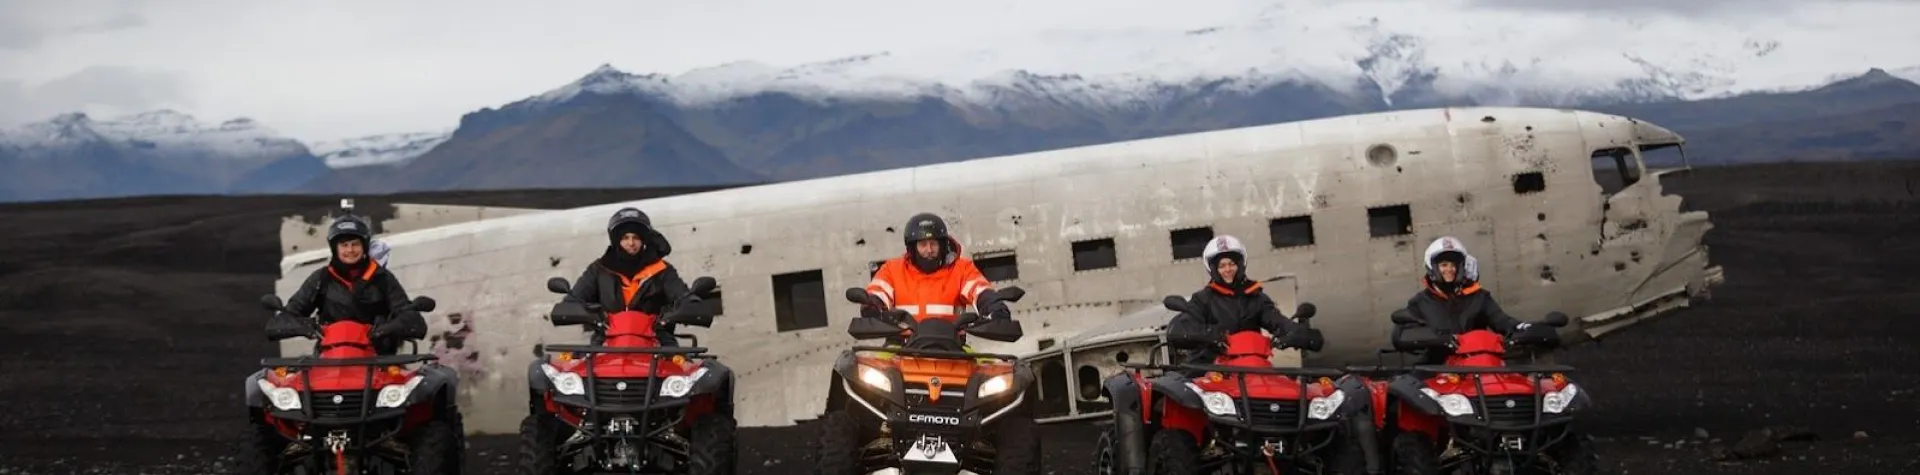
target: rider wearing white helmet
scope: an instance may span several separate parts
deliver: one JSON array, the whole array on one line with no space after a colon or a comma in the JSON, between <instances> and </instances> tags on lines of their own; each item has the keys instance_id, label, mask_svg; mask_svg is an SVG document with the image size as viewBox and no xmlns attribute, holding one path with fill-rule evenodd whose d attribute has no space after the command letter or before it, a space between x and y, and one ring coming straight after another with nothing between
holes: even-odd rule
<instances>
[{"instance_id":1,"label":"rider wearing white helmet","mask_svg":"<svg viewBox=\"0 0 1920 475\"><path fill-rule=\"evenodd\" d=\"M1480 286L1477 261L1456 237L1443 236L1430 243L1424 255L1426 273L1421 277L1422 290L1409 299L1404 311L1423 324L1395 325L1391 339L1397 349L1412 351L1433 350L1424 352L1419 364L1440 364L1454 344L1454 337L1465 332L1478 329L1490 329L1503 335L1548 342L1557 341L1558 334L1552 327L1531 325L1508 314L1498 305L1491 293Z\"/></svg>"},{"instance_id":2,"label":"rider wearing white helmet","mask_svg":"<svg viewBox=\"0 0 1920 475\"><path fill-rule=\"evenodd\" d=\"M1320 332L1295 322L1282 313L1270 296L1264 293L1261 282L1248 278L1246 271L1246 249L1238 239L1229 235L1220 235L1208 242L1202 256L1210 280L1204 287L1188 298L1190 310L1174 317L1168 325L1169 341L1177 341L1190 348L1187 359L1189 363L1211 364L1218 355L1217 342L1233 332L1265 330L1277 338L1287 347L1318 351L1324 341Z\"/></svg>"}]
</instances>

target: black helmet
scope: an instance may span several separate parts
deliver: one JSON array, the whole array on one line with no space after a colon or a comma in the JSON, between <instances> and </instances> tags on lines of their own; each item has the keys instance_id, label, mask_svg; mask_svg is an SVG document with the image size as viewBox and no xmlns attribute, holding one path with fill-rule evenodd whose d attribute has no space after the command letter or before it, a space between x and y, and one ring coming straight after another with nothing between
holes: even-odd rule
<instances>
[{"instance_id":1,"label":"black helmet","mask_svg":"<svg viewBox=\"0 0 1920 475\"><path fill-rule=\"evenodd\" d=\"M942 218L931 213L919 213L910 217L902 233L903 237L903 243L911 250L914 243L922 240L933 239L945 240L950 238L948 227Z\"/></svg>"},{"instance_id":2,"label":"black helmet","mask_svg":"<svg viewBox=\"0 0 1920 475\"><path fill-rule=\"evenodd\" d=\"M666 240L663 235L653 228L649 216L637 208L627 207L616 211L609 219L607 226L608 237L611 245L618 245L621 236L626 233L631 232L639 235L646 247L653 249L663 257L670 253L670 245Z\"/></svg>"},{"instance_id":3,"label":"black helmet","mask_svg":"<svg viewBox=\"0 0 1920 475\"><path fill-rule=\"evenodd\" d=\"M350 238L356 238L361 240L363 244L371 241L372 233L371 226L363 218L349 214L335 219L329 226L327 236L329 246L335 245L342 240Z\"/></svg>"},{"instance_id":4,"label":"black helmet","mask_svg":"<svg viewBox=\"0 0 1920 475\"><path fill-rule=\"evenodd\" d=\"M910 261L922 271L930 273L954 261L958 243L951 237L947 226L943 219L931 213L919 213L910 217L902 232L904 246ZM933 260L921 259L915 249L915 243L929 238L937 241L940 245L940 255Z\"/></svg>"}]
</instances>

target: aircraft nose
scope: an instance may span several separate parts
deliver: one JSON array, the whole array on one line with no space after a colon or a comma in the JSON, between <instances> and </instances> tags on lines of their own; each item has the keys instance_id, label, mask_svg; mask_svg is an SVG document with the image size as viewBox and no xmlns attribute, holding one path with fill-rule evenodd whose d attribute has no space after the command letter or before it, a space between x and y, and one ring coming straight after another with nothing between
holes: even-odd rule
<instances>
[{"instance_id":1,"label":"aircraft nose","mask_svg":"<svg viewBox=\"0 0 1920 475\"><path fill-rule=\"evenodd\" d=\"M1643 120L1633 120L1634 136L1636 143L1643 145L1654 145L1683 144L1685 139L1668 129Z\"/></svg>"}]
</instances>

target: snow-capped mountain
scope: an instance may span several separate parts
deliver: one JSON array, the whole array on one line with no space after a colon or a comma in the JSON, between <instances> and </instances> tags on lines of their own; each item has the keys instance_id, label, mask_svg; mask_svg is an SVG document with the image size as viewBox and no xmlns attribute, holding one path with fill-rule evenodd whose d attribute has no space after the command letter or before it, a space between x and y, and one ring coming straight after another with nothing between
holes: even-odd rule
<instances>
[{"instance_id":1,"label":"snow-capped mountain","mask_svg":"<svg viewBox=\"0 0 1920 475\"><path fill-rule=\"evenodd\" d=\"M12 130L0 131L0 142L25 150L70 148L86 142L106 142L142 150L151 150L185 154L199 154L207 157L242 161L264 157L275 157L306 153L306 147L295 140L281 137L273 130L247 118L237 118L212 125L204 124L188 114L162 109L102 121L95 120L83 113L64 114L42 122L28 124Z\"/></svg>"},{"instance_id":2,"label":"snow-capped mountain","mask_svg":"<svg viewBox=\"0 0 1920 475\"><path fill-rule=\"evenodd\" d=\"M402 165L446 141L452 135L452 130L445 131L385 134L343 140L314 142L309 148L331 168L335 169L374 165Z\"/></svg>"},{"instance_id":3,"label":"snow-capped mountain","mask_svg":"<svg viewBox=\"0 0 1920 475\"><path fill-rule=\"evenodd\" d=\"M696 107L772 91L810 99L897 99L932 96L954 104L1001 107L1009 101L1066 104L1098 109L1160 107L1196 86L1249 92L1288 82L1317 84L1344 95L1377 95L1385 103L1416 95L1471 99L1479 103L1582 104L1619 101L1697 100L1751 93L1804 90L1877 67L1893 70L1920 66L1920 50L1882 46L1920 43L1920 32L1874 8L1899 8L1920 16L1920 7L1841 3L1813 8L1858 11L1857 20L1843 30L1786 15L1735 22L1642 15L1580 15L1470 8L1444 1L1395 3L1390 9L1371 1L1319 0L1276 3L1236 23L1190 31L1060 31L947 50L871 54L786 68L741 61L674 75L626 74L607 65L572 84L534 97L529 106L564 102L581 93L636 92L682 107Z\"/></svg>"}]
</instances>

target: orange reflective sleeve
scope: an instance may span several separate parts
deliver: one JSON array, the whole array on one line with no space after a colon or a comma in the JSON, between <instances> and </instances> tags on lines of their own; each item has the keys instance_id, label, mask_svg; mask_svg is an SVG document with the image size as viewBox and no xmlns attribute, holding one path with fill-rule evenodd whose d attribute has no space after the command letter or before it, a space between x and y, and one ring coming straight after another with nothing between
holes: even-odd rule
<instances>
[{"instance_id":1,"label":"orange reflective sleeve","mask_svg":"<svg viewBox=\"0 0 1920 475\"><path fill-rule=\"evenodd\" d=\"M900 259L888 259L881 267L870 281L865 288L869 294L879 297L883 303L889 308L893 306L896 299L895 289L892 283L899 270Z\"/></svg>"}]
</instances>

